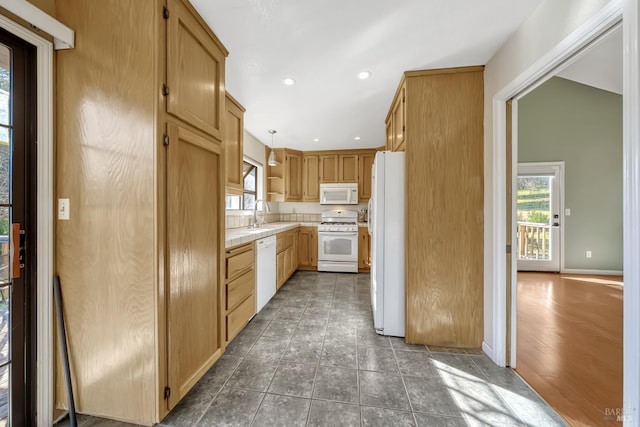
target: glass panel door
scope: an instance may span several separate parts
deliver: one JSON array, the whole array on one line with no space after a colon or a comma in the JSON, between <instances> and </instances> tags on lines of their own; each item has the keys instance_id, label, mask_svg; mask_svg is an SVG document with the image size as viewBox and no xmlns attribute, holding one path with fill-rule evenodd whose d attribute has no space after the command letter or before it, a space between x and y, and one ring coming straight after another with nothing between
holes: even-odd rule
<instances>
[{"instance_id":1,"label":"glass panel door","mask_svg":"<svg viewBox=\"0 0 640 427\"><path fill-rule=\"evenodd\" d=\"M518 271L559 271L560 250L559 231L560 226L559 213L560 206L559 199L559 166L538 164L518 164L517 191L517 213L516 250L518 267Z\"/></svg>"}]
</instances>

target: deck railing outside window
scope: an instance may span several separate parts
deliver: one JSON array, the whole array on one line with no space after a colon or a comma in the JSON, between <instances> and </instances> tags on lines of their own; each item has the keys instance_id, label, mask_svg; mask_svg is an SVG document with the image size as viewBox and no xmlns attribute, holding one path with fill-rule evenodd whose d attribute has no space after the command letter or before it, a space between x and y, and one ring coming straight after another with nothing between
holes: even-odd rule
<instances>
[{"instance_id":1,"label":"deck railing outside window","mask_svg":"<svg viewBox=\"0 0 640 427\"><path fill-rule=\"evenodd\" d=\"M550 225L541 223L518 222L518 251L517 253L518 259L539 260L547 260L551 258L550 249Z\"/></svg>"}]
</instances>

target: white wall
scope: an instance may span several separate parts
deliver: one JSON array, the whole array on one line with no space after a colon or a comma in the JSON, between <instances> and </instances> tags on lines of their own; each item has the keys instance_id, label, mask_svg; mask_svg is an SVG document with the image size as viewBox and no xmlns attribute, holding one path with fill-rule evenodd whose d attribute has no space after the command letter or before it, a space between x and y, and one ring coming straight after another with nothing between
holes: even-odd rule
<instances>
[{"instance_id":1,"label":"white wall","mask_svg":"<svg viewBox=\"0 0 640 427\"><path fill-rule=\"evenodd\" d=\"M494 360L493 349L495 345L494 327L493 286L498 273L493 271L492 257L500 248L504 254L504 242L493 242L494 229L506 225L493 223L494 209L504 209L504 201L494 200L493 188L499 177L494 175L494 160L493 97L568 36L610 2L609 0L545 0L488 62L485 69L485 119L484 123L485 133L484 142L485 146L484 157L485 182L484 191L485 218L484 303L484 337L485 349Z\"/></svg>"}]
</instances>

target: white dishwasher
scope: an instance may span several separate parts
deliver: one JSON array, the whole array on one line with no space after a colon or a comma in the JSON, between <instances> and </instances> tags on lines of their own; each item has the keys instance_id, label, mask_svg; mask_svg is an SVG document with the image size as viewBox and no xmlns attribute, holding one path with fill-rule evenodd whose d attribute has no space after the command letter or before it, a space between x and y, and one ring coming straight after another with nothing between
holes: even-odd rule
<instances>
[{"instance_id":1,"label":"white dishwasher","mask_svg":"<svg viewBox=\"0 0 640 427\"><path fill-rule=\"evenodd\" d=\"M276 236L270 236L256 242L256 278L257 306L256 313L258 313L276 293Z\"/></svg>"}]
</instances>

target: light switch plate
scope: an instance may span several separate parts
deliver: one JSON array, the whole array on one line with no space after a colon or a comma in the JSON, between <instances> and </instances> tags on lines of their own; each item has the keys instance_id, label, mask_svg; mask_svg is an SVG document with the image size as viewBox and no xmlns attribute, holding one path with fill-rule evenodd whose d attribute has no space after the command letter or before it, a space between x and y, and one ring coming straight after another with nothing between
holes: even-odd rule
<instances>
[{"instance_id":1,"label":"light switch plate","mask_svg":"<svg viewBox=\"0 0 640 427\"><path fill-rule=\"evenodd\" d=\"M570 216L571 212L570 208L565 208L565 216Z\"/></svg>"},{"instance_id":2,"label":"light switch plate","mask_svg":"<svg viewBox=\"0 0 640 427\"><path fill-rule=\"evenodd\" d=\"M58 219L61 220L69 220L70 218L70 202L68 198L62 198L58 199Z\"/></svg>"}]
</instances>

